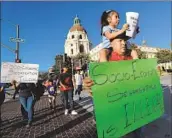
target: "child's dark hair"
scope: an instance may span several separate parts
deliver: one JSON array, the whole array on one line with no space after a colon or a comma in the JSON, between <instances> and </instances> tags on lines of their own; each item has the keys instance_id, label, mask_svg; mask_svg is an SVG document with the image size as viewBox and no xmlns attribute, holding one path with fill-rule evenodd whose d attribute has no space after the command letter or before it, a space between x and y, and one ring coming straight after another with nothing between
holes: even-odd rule
<instances>
[{"instance_id":1,"label":"child's dark hair","mask_svg":"<svg viewBox=\"0 0 172 138\"><path fill-rule=\"evenodd\" d=\"M118 12L117 12L114 10L106 10L108 11L104 11L102 14L101 19L101 36L102 34L103 27L109 25L109 23L107 19L108 17L112 15L112 13L117 13L118 15L119 16Z\"/></svg>"},{"instance_id":2,"label":"child's dark hair","mask_svg":"<svg viewBox=\"0 0 172 138\"><path fill-rule=\"evenodd\" d=\"M48 79L48 83L49 82L53 83L53 80L52 79Z\"/></svg>"}]
</instances>

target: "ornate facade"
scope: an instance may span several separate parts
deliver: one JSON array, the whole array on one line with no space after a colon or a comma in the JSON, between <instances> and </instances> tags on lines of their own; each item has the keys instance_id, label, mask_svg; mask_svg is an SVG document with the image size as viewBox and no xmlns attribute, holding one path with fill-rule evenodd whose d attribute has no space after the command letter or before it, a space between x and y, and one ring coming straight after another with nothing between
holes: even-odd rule
<instances>
[{"instance_id":1,"label":"ornate facade","mask_svg":"<svg viewBox=\"0 0 172 138\"><path fill-rule=\"evenodd\" d=\"M83 54L82 53L88 54L90 51L92 45L88 38L86 30L82 27L80 19L76 16L74 19L74 23L72 27L70 29L67 35L67 39L66 37L64 48L65 48L65 52L69 57L73 57L79 54L79 53Z\"/></svg>"},{"instance_id":2,"label":"ornate facade","mask_svg":"<svg viewBox=\"0 0 172 138\"><path fill-rule=\"evenodd\" d=\"M161 50L164 50L161 48L159 48L147 46L146 41L143 41L142 45L141 46L137 45L138 48L143 52L145 52L147 58L155 58L156 57L156 53ZM100 48L102 44L101 42L100 44L99 44L90 51L90 55L92 60L94 61L98 61L99 58L99 54L98 54L100 50Z\"/></svg>"}]
</instances>

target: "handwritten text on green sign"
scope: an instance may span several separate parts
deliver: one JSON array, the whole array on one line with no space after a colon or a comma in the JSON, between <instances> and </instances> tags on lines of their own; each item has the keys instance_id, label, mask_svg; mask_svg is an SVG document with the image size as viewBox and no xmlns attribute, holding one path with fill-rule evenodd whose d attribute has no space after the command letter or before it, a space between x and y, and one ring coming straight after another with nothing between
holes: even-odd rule
<instances>
[{"instance_id":1,"label":"handwritten text on green sign","mask_svg":"<svg viewBox=\"0 0 172 138\"><path fill-rule=\"evenodd\" d=\"M156 71L156 59L147 59L145 60L135 60L118 62L98 63L90 63L90 73L91 77L94 82L94 86L92 88L95 107L96 118L96 122L98 133L99 138L118 138L146 124L156 119L162 115L164 111L163 101L162 94L162 89L160 83L159 77Z\"/></svg>"}]
</instances>

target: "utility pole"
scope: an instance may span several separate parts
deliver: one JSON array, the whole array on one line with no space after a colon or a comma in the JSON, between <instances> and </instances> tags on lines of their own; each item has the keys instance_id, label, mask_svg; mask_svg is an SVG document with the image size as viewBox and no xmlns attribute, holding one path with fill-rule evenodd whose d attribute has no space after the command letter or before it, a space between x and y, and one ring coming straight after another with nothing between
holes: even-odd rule
<instances>
[{"instance_id":1,"label":"utility pole","mask_svg":"<svg viewBox=\"0 0 172 138\"><path fill-rule=\"evenodd\" d=\"M19 60L19 41L16 41L16 60ZM16 39L19 39L19 25L17 25L16 32Z\"/></svg>"},{"instance_id":2,"label":"utility pole","mask_svg":"<svg viewBox=\"0 0 172 138\"><path fill-rule=\"evenodd\" d=\"M0 19L2 21L8 22L9 23L16 27L16 38L11 37L10 40L11 41L16 43L16 50L15 48L14 52L13 49L1 43L1 46L5 47L11 51L13 51L15 54L16 54L15 61L16 63L20 63L21 61L21 59L19 57L19 46L20 42L24 43L25 40L20 38L19 35L19 25L17 25L8 20Z\"/></svg>"},{"instance_id":3,"label":"utility pole","mask_svg":"<svg viewBox=\"0 0 172 138\"><path fill-rule=\"evenodd\" d=\"M21 63L21 59L19 57L19 47L20 49L19 45L21 41L23 44L25 40L20 38L19 35L20 34L19 31L20 33L19 29L19 25L16 25L16 38L12 38L11 36L10 41L17 43L16 44L16 48L15 53L16 55L15 62L20 61Z\"/></svg>"}]
</instances>

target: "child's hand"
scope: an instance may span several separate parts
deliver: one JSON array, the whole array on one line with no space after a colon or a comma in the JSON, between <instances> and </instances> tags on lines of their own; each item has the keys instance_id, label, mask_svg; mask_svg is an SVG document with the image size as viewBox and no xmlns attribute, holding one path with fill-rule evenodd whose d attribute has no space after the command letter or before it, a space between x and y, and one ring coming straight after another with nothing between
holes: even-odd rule
<instances>
[{"instance_id":1,"label":"child's hand","mask_svg":"<svg viewBox=\"0 0 172 138\"><path fill-rule=\"evenodd\" d=\"M17 81L16 80L12 80L11 83L13 85L17 83Z\"/></svg>"},{"instance_id":2,"label":"child's hand","mask_svg":"<svg viewBox=\"0 0 172 138\"><path fill-rule=\"evenodd\" d=\"M125 23L127 24L124 24L122 30L126 31L127 30L129 29L129 24Z\"/></svg>"}]
</instances>

